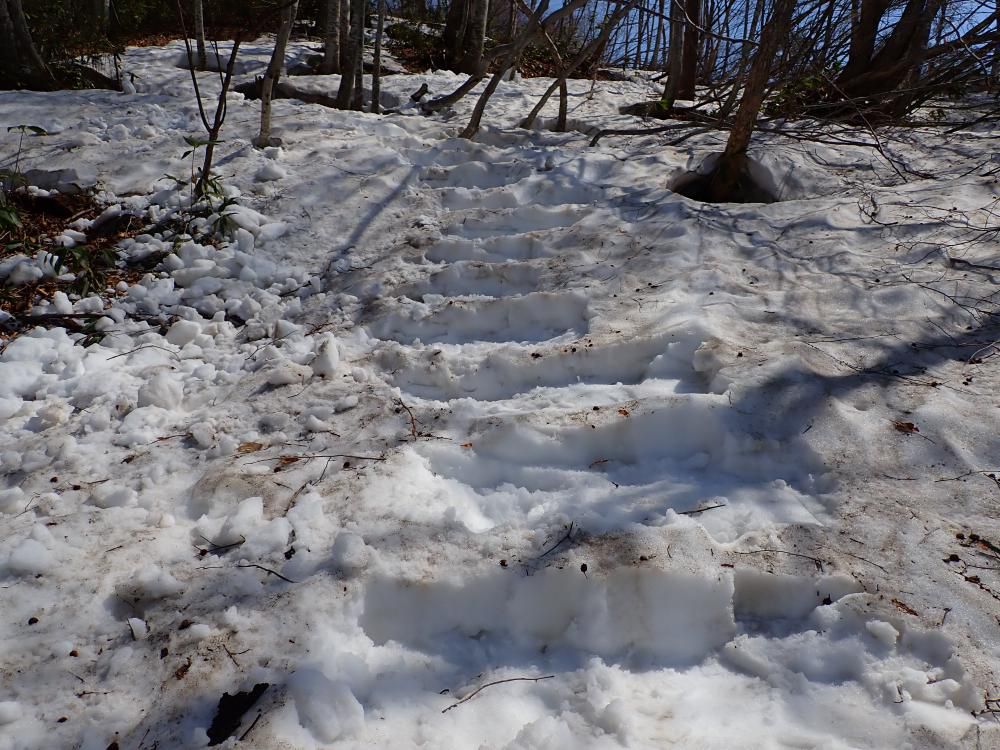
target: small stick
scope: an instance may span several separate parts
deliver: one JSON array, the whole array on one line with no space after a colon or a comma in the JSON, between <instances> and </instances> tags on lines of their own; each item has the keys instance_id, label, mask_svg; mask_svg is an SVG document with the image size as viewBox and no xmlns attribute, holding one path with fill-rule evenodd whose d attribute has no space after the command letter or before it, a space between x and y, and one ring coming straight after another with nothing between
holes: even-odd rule
<instances>
[{"instance_id":1,"label":"small stick","mask_svg":"<svg viewBox=\"0 0 1000 750\"><path fill-rule=\"evenodd\" d=\"M510 678L489 682L481 686L464 698L449 706L442 710L442 714L451 710L470 700L483 690L489 687L501 684L520 681L525 681L536 682L553 678L557 675L547 675L535 678L521 677Z\"/></svg>"},{"instance_id":2,"label":"small stick","mask_svg":"<svg viewBox=\"0 0 1000 750\"><path fill-rule=\"evenodd\" d=\"M301 493L308 487L312 486L313 482L305 482L296 490L294 492L289 500L285 510L285 516L292 509Z\"/></svg>"},{"instance_id":3,"label":"small stick","mask_svg":"<svg viewBox=\"0 0 1000 750\"><path fill-rule=\"evenodd\" d=\"M682 511L674 511L680 515L696 515L704 512L710 510L720 508L728 507L727 504L717 504L694 510Z\"/></svg>"},{"instance_id":4,"label":"small stick","mask_svg":"<svg viewBox=\"0 0 1000 750\"><path fill-rule=\"evenodd\" d=\"M278 577L286 582L294 584L296 582L271 569L265 567L258 564L249 563L245 564L238 564L234 567L241 568L256 568ZM199 569L223 569L229 566L200 566Z\"/></svg>"},{"instance_id":5,"label":"small stick","mask_svg":"<svg viewBox=\"0 0 1000 750\"><path fill-rule=\"evenodd\" d=\"M850 557L866 563L880 569L887 575L889 571L883 566L870 560L843 550L838 549L824 545L819 545L838 553L846 555Z\"/></svg>"},{"instance_id":6,"label":"small stick","mask_svg":"<svg viewBox=\"0 0 1000 750\"><path fill-rule=\"evenodd\" d=\"M807 555L799 553L783 550L771 548L762 548L762 549L746 551L736 551L732 554L747 555L763 553L778 553L807 559L815 563L817 567L821 572L823 569L823 561L817 558Z\"/></svg>"},{"instance_id":7,"label":"small stick","mask_svg":"<svg viewBox=\"0 0 1000 750\"><path fill-rule=\"evenodd\" d=\"M386 457L379 457L344 454L312 454L310 455L294 455L284 457L286 458L292 458L296 460L308 460L320 458L325 458L329 459L338 458L346 458L359 460L386 461ZM247 462L247 465L276 460L282 457L271 457Z\"/></svg>"},{"instance_id":8,"label":"small stick","mask_svg":"<svg viewBox=\"0 0 1000 750\"><path fill-rule=\"evenodd\" d=\"M411 435L414 441L418 439L417 422L411 409L401 399L397 399L397 403L405 410L409 417Z\"/></svg>"},{"instance_id":9,"label":"small stick","mask_svg":"<svg viewBox=\"0 0 1000 750\"><path fill-rule=\"evenodd\" d=\"M259 721L262 715L262 711L258 710L256 718L254 720L244 733L240 736L238 741L242 742L249 734Z\"/></svg>"},{"instance_id":10,"label":"small stick","mask_svg":"<svg viewBox=\"0 0 1000 750\"><path fill-rule=\"evenodd\" d=\"M289 583L295 584L296 582L271 569L265 567L258 564L250 563L245 564L239 564L235 567L244 568L256 568L275 576Z\"/></svg>"},{"instance_id":11,"label":"small stick","mask_svg":"<svg viewBox=\"0 0 1000 750\"><path fill-rule=\"evenodd\" d=\"M237 655L248 653L250 649L235 653L231 652L226 645L227 644L222 644L223 648L231 660L237 668L242 669L241 665L237 661L235 657Z\"/></svg>"},{"instance_id":12,"label":"small stick","mask_svg":"<svg viewBox=\"0 0 1000 750\"><path fill-rule=\"evenodd\" d=\"M200 537L208 543L212 548L203 551L207 553L213 554L240 546L246 542L245 536L241 535L241 540L236 542L223 545L220 545L214 542L203 535L199 534Z\"/></svg>"},{"instance_id":13,"label":"small stick","mask_svg":"<svg viewBox=\"0 0 1000 750\"><path fill-rule=\"evenodd\" d=\"M539 555L538 560L546 556L552 552L564 542L570 539L573 532L574 522L571 521L566 534L547 550Z\"/></svg>"}]
</instances>

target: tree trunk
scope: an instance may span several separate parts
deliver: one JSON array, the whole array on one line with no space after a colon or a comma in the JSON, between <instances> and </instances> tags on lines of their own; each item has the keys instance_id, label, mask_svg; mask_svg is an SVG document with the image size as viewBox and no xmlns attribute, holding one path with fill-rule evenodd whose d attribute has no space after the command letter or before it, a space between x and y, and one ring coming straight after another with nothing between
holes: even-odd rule
<instances>
[{"instance_id":1,"label":"tree trunk","mask_svg":"<svg viewBox=\"0 0 1000 750\"><path fill-rule=\"evenodd\" d=\"M386 13L386 0L379 0L378 7L377 25L373 57L372 88L371 112L377 114L381 112L380 98L381 70L381 56L384 27L384 21Z\"/></svg>"},{"instance_id":2,"label":"tree trunk","mask_svg":"<svg viewBox=\"0 0 1000 750\"><path fill-rule=\"evenodd\" d=\"M351 0L339 0L340 7L339 14L339 46L340 56L339 69L342 73L349 63L350 47Z\"/></svg>"},{"instance_id":3,"label":"tree trunk","mask_svg":"<svg viewBox=\"0 0 1000 750\"><path fill-rule=\"evenodd\" d=\"M641 4L638 9L637 20L637 40L633 67L638 70L643 67L642 63L643 61L642 56L643 42L645 35L646 16L645 7Z\"/></svg>"},{"instance_id":4,"label":"tree trunk","mask_svg":"<svg viewBox=\"0 0 1000 750\"><path fill-rule=\"evenodd\" d=\"M366 0L359 0L354 7L357 13L352 12L352 17L357 16L359 22L351 27L355 52L354 83L353 98L351 104L351 110L362 111L364 106L363 95L363 65L365 18Z\"/></svg>"},{"instance_id":5,"label":"tree trunk","mask_svg":"<svg viewBox=\"0 0 1000 750\"><path fill-rule=\"evenodd\" d=\"M684 0L671 0L670 27L667 70L668 70L668 78L663 97L663 102L668 108L672 107L678 95L683 58L683 33L685 22L685 9L683 4Z\"/></svg>"},{"instance_id":6,"label":"tree trunk","mask_svg":"<svg viewBox=\"0 0 1000 750\"><path fill-rule=\"evenodd\" d=\"M203 71L207 69L207 57L205 31L204 23L203 0L193 0L193 13L194 27L197 55L197 65L198 69Z\"/></svg>"},{"instance_id":7,"label":"tree trunk","mask_svg":"<svg viewBox=\"0 0 1000 750\"><path fill-rule=\"evenodd\" d=\"M26 20L20 0L0 0L0 68L0 81L13 87L42 85L51 82L52 76L36 48Z\"/></svg>"},{"instance_id":8,"label":"tree trunk","mask_svg":"<svg viewBox=\"0 0 1000 750\"><path fill-rule=\"evenodd\" d=\"M889 0L863 0L856 31L852 36L850 59L836 82L835 98L848 98L848 104L839 106L846 112L856 112L871 109L890 117L902 115L915 94L910 91L897 91L918 72L925 59L931 26L944 0L908 0L891 32L875 51L876 35Z\"/></svg>"},{"instance_id":9,"label":"tree trunk","mask_svg":"<svg viewBox=\"0 0 1000 750\"><path fill-rule=\"evenodd\" d=\"M758 49L754 57L744 88L744 92L731 129L725 149L709 178L709 200L716 202L731 201L742 181L747 178L747 152L751 138L767 89L770 71L779 48L788 35L796 0L776 0L771 17L765 25Z\"/></svg>"},{"instance_id":10,"label":"tree trunk","mask_svg":"<svg viewBox=\"0 0 1000 750\"><path fill-rule=\"evenodd\" d=\"M840 80L849 80L864 72L870 64L874 50L879 24L889 5L889 0L861 0L861 4L856 17L853 21L848 60L840 76Z\"/></svg>"},{"instance_id":11,"label":"tree trunk","mask_svg":"<svg viewBox=\"0 0 1000 750\"><path fill-rule=\"evenodd\" d=\"M341 80L336 100L338 108L345 109L351 109L355 100L356 79L360 66L363 52L362 48L365 0L352 0L350 12L351 22L347 46L344 51L346 60L341 70ZM342 28L344 23L342 18Z\"/></svg>"},{"instance_id":12,"label":"tree trunk","mask_svg":"<svg viewBox=\"0 0 1000 750\"><path fill-rule=\"evenodd\" d=\"M12 85L17 82L22 72L18 53L14 27L6 0L0 0L0 82L6 87L8 83Z\"/></svg>"},{"instance_id":13,"label":"tree trunk","mask_svg":"<svg viewBox=\"0 0 1000 750\"><path fill-rule=\"evenodd\" d=\"M463 56L459 66L460 72L471 74L478 70L482 62L489 8L489 0L470 0L469 18L463 45Z\"/></svg>"},{"instance_id":14,"label":"tree trunk","mask_svg":"<svg viewBox=\"0 0 1000 750\"><path fill-rule=\"evenodd\" d=\"M108 27L110 16L110 0L93 0L93 19L95 32L100 36L106 36L108 32Z\"/></svg>"},{"instance_id":15,"label":"tree trunk","mask_svg":"<svg viewBox=\"0 0 1000 750\"><path fill-rule=\"evenodd\" d=\"M280 24L271 58L262 83L261 100L261 115L259 136L254 140L254 145L260 148L272 145L271 132L271 106L273 90L280 75L284 64L285 52L295 18L298 3L294 2L282 10Z\"/></svg>"},{"instance_id":16,"label":"tree trunk","mask_svg":"<svg viewBox=\"0 0 1000 750\"><path fill-rule=\"evenodd\" d=\"M701 12L701 0L686 0L685 7L687 17L684 24L684 35L682 49L681 69L677 87L677 98L688 100L694 100L696 87L699 46L699 30L697 26L700 22Z\"/></svg>"},{"instance_id":17,"label":"tree trunk","mask_svg":"<svg viewBox=\"0 0 1000 750\"><path fill-rule=\"evenodd\" d=\"M463 56L463 43L466 36L466 29L468 22L470 0L451 0L442 39L445 53L446 65L449 69L456 69Z\"/></svg>"},{"instance_id":18,"label":"tree trunk","mask_svg":"<svg viewBox=\"0 0 1000 750\"><path fill-rule=\"evenodd\" d=\"M340 42L341 10L340 0L325 0L325 26L323 30L324 38L324 56L319 69L320 73L327 74L339 73L341 57Z\"/></svg>"},{"instance_id":19,"label":"tree trunk","mask_svg":"<svg viewBox=\"0 0 1000 750\"><path fill-rule=\"evenodd\" d=\"M992 68L992 87L995 87L998 81L1000 81L1000 54L994 49ZM997 15L996 26L996 31L999 36L1000 34L1000 0L996 0L995 7L995 11Z\"/></svg>"}]
</instances>

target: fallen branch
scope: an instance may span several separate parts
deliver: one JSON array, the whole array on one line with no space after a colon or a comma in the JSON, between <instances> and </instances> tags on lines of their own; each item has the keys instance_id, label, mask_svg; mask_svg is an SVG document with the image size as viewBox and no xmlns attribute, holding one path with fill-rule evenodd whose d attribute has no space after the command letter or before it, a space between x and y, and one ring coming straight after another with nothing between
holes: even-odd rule
<instances>
[{"instance_id":1,"label":"fallen branch","mask_svg":"<svg viewBox=\"0 0 1000 750\"><path fill-rule=\"evenodd\" d=\"M470 700L483 690L489 687L501 684L520 681L535 682L553 678L557 675L547 675L535 678L523 677L510 678L489 682L481 686L464 698L449 706L441 711L442 714L447 712L457 707Z\"/></svg>"}]
</instances>

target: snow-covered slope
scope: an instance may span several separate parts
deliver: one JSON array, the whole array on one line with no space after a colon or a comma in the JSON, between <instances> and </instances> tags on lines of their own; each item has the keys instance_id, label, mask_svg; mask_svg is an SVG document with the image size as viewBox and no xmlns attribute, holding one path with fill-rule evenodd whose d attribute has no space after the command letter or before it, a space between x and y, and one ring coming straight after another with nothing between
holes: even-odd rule
<instances>
[{"instance_id":1,"label":"snow-covered slope","mask_svg":"<svg viewBox=\"0 0 1000 750\"><path fill-rule=\"evenodd\" d=\"M672 182L722 143L714 133L669 148L657 137L609 137L590 149L583 131L640 125L615 107L651 95L645 84L570 82L573 133L516 129L548 80L503 83L475 143L457 139L473 102L443 116L350 114L282 99L274 104L281 149L252 149L258 105L233 97L217 164L235 204L231 242L218 247L141 235L124 248L131 257L169 250L161 266L121 294L100 324L102 342L83 349L64 329L33 330L8 343L0 356L1 748L186 748L206 745L221 695L269 685L226 742L238 747L619 748L990 748L1000 741L988 709L996 708L997 485L990 475L1000 448L991 318L997 248L988 242L955 246L971 236L957 214L993 205L996 179L978 164L996 143L990 132L970 133L954 148L917 131L884 145L908 169L934 175L905 182L870 148L770 139L755 154L785 200L771 205L701 205L671 193ZM0 93L0 125L39 124L53 135L27 141L24 164L99 180L109 201L162 218L186 203L163 173L185 174L183 135L198 135L197 111L176 46L129 51L138 93ZM444 94L462 79L441 73L385 79L387 103L404 103L421 82ZM334 76L288 79L305 91L334 92ZM250 45L241 71L249 77L265 63L267 47ZM75 312L102 312L94 299L75 302Z\"/></svg>"}]
</instances>

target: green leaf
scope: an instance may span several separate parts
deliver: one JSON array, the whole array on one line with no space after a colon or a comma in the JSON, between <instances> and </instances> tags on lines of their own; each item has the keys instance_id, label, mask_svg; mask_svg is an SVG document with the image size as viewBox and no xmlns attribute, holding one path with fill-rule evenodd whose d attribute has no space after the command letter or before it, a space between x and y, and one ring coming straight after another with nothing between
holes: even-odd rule
<instances>
[{"instance_id":1,"label":"green leaf","mask_svg":"<svg viewBox=\"0 0 1000 750\"><path fill-rule=\"evenodd\" d=\"M5 226L11 228L21 228L23 225L17 212L14 208L5 206L6 207L0 207L0 226Z\"/></svg>"},{"instance_id":2,"label":"green leaf","mask_svg":"<svg viewBox=\"0 0 1000 750\"><path fill-rule=\"evenodd\" d=\"M38 126L22 124L8 127L6 132L18 131L25 132L30 131L36 135L48 135L48 133L45 129Z\"/></svg>"}]
</instances>

